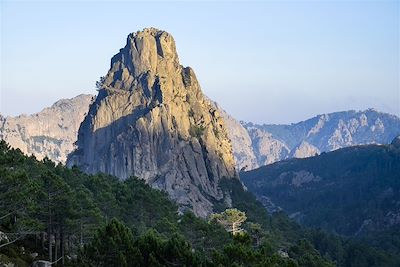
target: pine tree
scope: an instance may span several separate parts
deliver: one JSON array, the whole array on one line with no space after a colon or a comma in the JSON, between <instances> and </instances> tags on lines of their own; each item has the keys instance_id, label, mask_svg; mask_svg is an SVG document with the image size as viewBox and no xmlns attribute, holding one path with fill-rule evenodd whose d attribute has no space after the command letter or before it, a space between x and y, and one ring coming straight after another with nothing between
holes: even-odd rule
<instances>
[{"instance_id":1,"label":"pine tree","mask_svg":"<svg viewBox=\"0 0 400 267\"><path fill-rule=\"evenodd\" d=\"M234 209L227 209L223 212L219 214L214 214L211 216L211 220L214 220L221 224L225 227L227 231L233 233L231 234L235 235L242 231L241 227L240 227L242 223L246 221L247 218L245 212L243 212L237 209L233 208Z\"/></svg>"}]
</instances>

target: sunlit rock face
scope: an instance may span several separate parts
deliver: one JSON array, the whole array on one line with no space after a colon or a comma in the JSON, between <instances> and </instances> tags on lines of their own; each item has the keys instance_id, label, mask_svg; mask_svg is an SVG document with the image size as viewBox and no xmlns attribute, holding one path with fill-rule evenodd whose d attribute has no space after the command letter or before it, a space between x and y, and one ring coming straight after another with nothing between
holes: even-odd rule
<instances>
[{"instance_id":1,"label":"sunlit rock face","mask_svg":"<svg viewBox=\"0 0 400 267\"><path fill-rule=\"evenodd\" d=\"M28 155L32 154L39 159L46 157L57 163L65 163L68 155L74 150L74 144L77 138L77 133L80 125L88 111L93 95L82 95L69 99L62 99L53 104L52 106L44 109L38 113L30 115L22 115L15 117L2 117L0 114L0 139L4 139L11 147L18 148L24 153Z\"/></svg>"},{"instance_id":2,"label":"sunlit rock face","mask_svg":"<svg viewBox=\"0 0 400 267\"><path fill-rule=\"evenodd\" d=\"M173 37L166 32L151 28L128 35L126 46L112 58L110 69L105 77L102 88L79 129L77 149L69 158L68 166L76 165L87 173L105 172L124 179L133 175L143 179L153 187L165 190L179 205L183 209L191 209L198 215L204 217L213 211L213 201L223 201L224 194L219 187L219 182L223 177L237 178L230 139L228 137L224 121L217 110L203 94L193 70L189 67L180 66Z\"/></svg>"},{"instance_id":3,"label":"sunlit rock face","mask_svg":"<svg viewBox=\"0 0 400 267\"><path fill-rule=\"evenodd\" d=\"M321 153L320 152L317 148L306 141L302 141L299 145L292 150L292 152L291 156L295 158L304 158L317 155Z\"/></svg>"},{"instance_id":4,"label":"sunlit rock face","mask_svg":"<svg viewBox=\"0 0 400 267\"><path fill-rule=\"evenodd\" d=\"M290 151L286 144L273 136L271 133L262 130L255 127L250 127L245 129L248 131L252 141L252 146L254 150L254 153L256 157L258 166L261 166L273 163L282 159L287 158Z\"/></svg>"},{"instance_id":5,"label":"sunlit rock face","mask_svg":"<svg viewBox=\"0 0 400 267\"><path fill-rule=\"evenodd\" d=\"M240 170L253 169L258 167L257 159L254 153L252 145L252 140L247 130L235 119L231 116L216 102L211 102L218 110L221 115L224 119L228 134L228 136L232 143L233 150L233 154L237 169Z\"/></svg>"}]
</instances>

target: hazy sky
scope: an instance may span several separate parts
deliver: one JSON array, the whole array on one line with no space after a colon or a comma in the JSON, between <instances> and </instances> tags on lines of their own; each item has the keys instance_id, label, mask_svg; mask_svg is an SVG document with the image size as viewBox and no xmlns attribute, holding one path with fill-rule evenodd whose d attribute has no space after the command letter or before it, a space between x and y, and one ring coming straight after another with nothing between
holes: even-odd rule
<instances>
[{"instance_id":1,"label":"hazy sky","mask_svg":"<svg viewBox=\"0 0 400 267\"><path fill-rule=\"evenodd\" d=\"M204 92L216 101L237 119L256 122L275 123L296 122L318 114L342 110L374 108L400 116L399 1L349 1L235 2L204 3L176 2L154 2L150 3L90 1L83 2L19 2L1 0L1 114L8 115L37 112L61 98L68 98L83 93L95 93L95 81L108 71L111 57L124 47L128 33L152 26L168 31L174 36L181 63L194 69Z\"/></svg>"}]
</instances>

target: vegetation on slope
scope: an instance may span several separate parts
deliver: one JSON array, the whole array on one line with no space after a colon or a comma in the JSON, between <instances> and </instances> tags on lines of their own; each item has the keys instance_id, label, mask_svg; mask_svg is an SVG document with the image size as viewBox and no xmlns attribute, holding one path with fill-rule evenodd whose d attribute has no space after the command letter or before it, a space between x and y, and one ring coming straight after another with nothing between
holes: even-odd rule
<instances>
[{"instance_id":1,"label":"vegetation on slope","mask_svg":"<svg viewBox=\"0 0 400 267\"><path fill-rule=\"evenodd\" d=\"M352 241L339 241L346 249L345 253L361 253L367 244L375 258L382 260L387 252L392 253L392 258L399 258L400 252L400 236L398 216L398 204L400 200L400 147L393 145L369 145L341 149L333 152L323 153L319 156L303 159L293 159L262 167L258 169L241 174L242 180L251 192L260 197L267 197L276 205L280 207L302 224L315 229L321 228L329 232L350 237ZM339 260L345 264L344 256ZM349 248L350 243L353 248Z\"/></svg>"},{"instance_id":2,"label":"vegetation on slope","mask_svg":"<svg viewBox=\"0 0 400 267\"><path fill-rule=\"evenodd\" d=\"M259 240L255 246L247 233L237 240L220 225L195 217L192 213L178 214L176 205L170 201L165 193L151 188L139 179L132 177L123 182L112 176L102 174L94 175L87 175L75 168L69 169L48 160L38 161L33 157L24 156L19 150L12 149L2 140L0 146L0 230L5 238L0 241L0 262L12 262L18 266L27 266L34 260L43 259L63 265L102 266L155 266L173 265L214 266L220 264L226 266L244 263L248 266L256 266L265 262L271 266L278 264L285 266L306 266L294 258L283 257L278 254L277 249L265 240ZM315 260L330 266L313 248L317 256ZM249 209L249 221L254 217ZM138 257L132 260L132 253Z\"/></svg>"},{"instance_id":3,"label":"vegetation on slope","mask_svg":"<svg viewBox=\"0 0 400 267\"><path fill-rule=\"evenodd\" d=\"M333 261L339 262L338 257L332 256L338 249L330 244L333 239L323 234L324 242L314 242L313 236L282 214L268 215L252 194L243 190L239 181L235 179L224 180L220 188L231 191L233 207L245 212L247 219L243 224L244 231L234 236L228 232L218 223L197 218L192 213L178 214L176 205L170 201L165 193L151 188L135 177L122 181L112 176L102 174L94 175L87 175L75 168L69 169L48 160L38 161L33 157L24 156L19 150L11 149L1 140L0 147L0 263L12 262L17 266L28 266L35 260L48 260L60 266L239 266L333 266ZM355 253L354 263L365 256ZM222 213L227 207L218 202L218 207ZM320 251L324 253L325 258L321 257ZM342 266L357 266L351 264ZM372 264L364 266L379 266Z\"/></svg>"},{"instance_id":4,"label":"vegetation on slope","mask_svg":"<svg viewBox=\"0 0 400 267\"><path fill-rule=\"evenodd\" d=\"M302 223L315 227L322 227L330 231L346 235L358 235L371 231L389 228L397 222L390 222L390 216L395 216L400 195L400 149L390 146L369 145L347 148L328 153L324 153L319 156L305 159L294 159L266 166L259 169L242 174L242 178L249 190L260 196L267 196L275 203L289 213L301 212L298 217ZM367 226L362 224L369 220Z\"/></svg>"}]
</instances>

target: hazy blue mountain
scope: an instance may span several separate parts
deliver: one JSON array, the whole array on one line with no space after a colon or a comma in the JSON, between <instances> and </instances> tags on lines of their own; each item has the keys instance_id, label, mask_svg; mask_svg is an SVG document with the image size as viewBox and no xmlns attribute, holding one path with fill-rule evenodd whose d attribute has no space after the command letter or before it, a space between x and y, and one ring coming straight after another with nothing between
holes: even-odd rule
<instances>
[{"instance_id":1,"label":"hazy blue mountain","mask_svg":"<svg viewBox=\"0 0 400 267\"><path fill-rule=\"evenodd\" d=\"M322 152L332 151L340 148L357 145L368 144L388 144L396 136L400 134L400 120L397 116L385 113L379 112L373 109L368 109L364 111L345 111L319 115L304 121L288 125L282 125L266 124L260 125L249 122L241 122L241 125L246 129L252 144L252 152L248 155L243 153L234 155L239 155L235 162L246 162L243 158L256 156L257 165L261 166L292 157L301 158L313 156ZM254 168L254 164L248 166L247 170ZM246 166L238 166L242 168ZM234 148L238 146L233 145Z\"/></svg>"}]
</instances>

